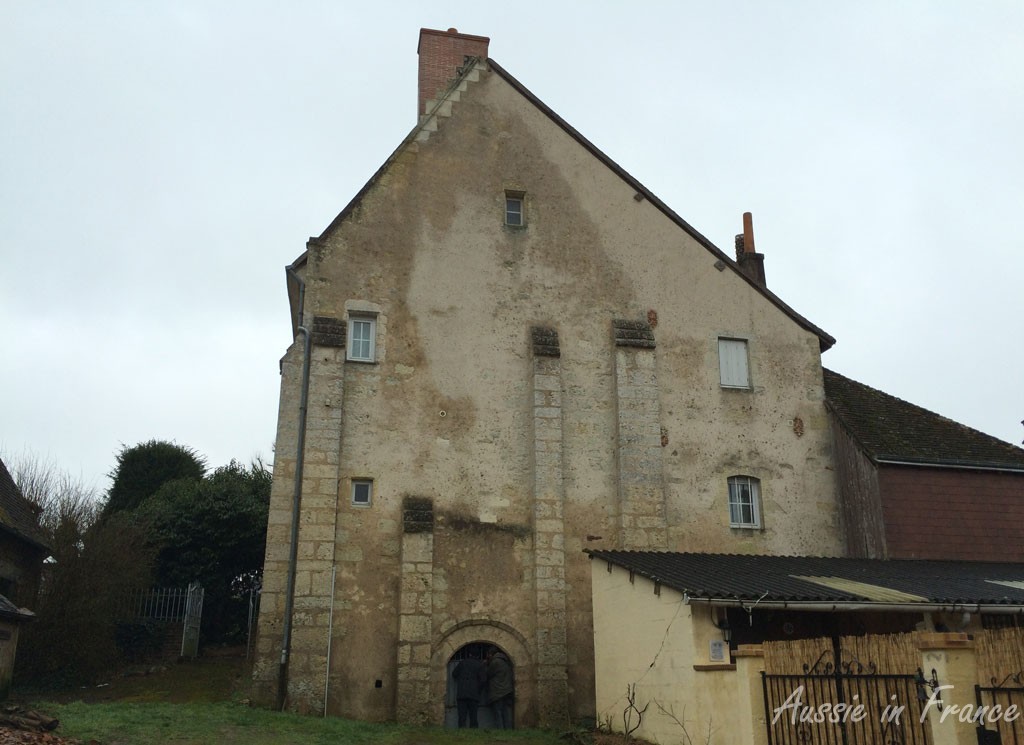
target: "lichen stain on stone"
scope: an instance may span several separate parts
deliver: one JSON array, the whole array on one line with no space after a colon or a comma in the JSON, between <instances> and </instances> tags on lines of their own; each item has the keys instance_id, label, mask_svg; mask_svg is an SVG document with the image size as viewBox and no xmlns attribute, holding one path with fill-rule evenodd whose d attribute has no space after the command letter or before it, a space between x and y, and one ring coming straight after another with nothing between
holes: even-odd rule
<instances>
[{"instance_id":1,"label":"lichen stain on stone","mask_svg":"<svg viewBox=\"0 0 1024 745\"><path fill-rule=\"evenodd\" d=\"M546 150L530 121L503 107L491 105L484 90L463 99L422 150L416 173L420 181L416 191L427 196L422 204L430 228L437 236L446 236L456 218L460 204L484 205L493 215L493 234L486 239L496 244L498 254L506 257L506 266L516 269L519 286L512 291L529 302L536 293L550 292L552 288L569 287L576 297L585 296L601 300L609 308L619 309L633 305L632 291L623 271L603 248L601 233L580 202L574 186L562 175L559 165L544 156ZM504 189L518 186L526 191L527 209L525 230L509 230L503 225ZM571 303L566 311L593 312L585 304ZM532 267L548 268L539 274Z\"/></svg>"},{"instance_id":2,"label":"lichen stain on stone","mask_svg":"<svg viewBox=\"0 0 1024 745\"><path fill-rule=\"evenodd\" d=\"M476 516L448 511L442 511L437 514L437 524L455 531L475 533L483 535L502 534L507 534L518 540L528 539L532 534L532 527L527 525L503 522L482 522Z\"/></svg>"},{"instance_id":3,"label":"lichen stain on stone","mask_svg":"<svg viewBox=\"0 0 1024 745\"><path fill-rule=\"evenodd\" d=\"M519 594L510 591L523 575L522 551L516 550L517 545L524 546L531 532L528 526L493 523L482 523L473 516L450 511L438 512L438 523L435 535L435 567L445 570L447 581L447 604L454 609L467 609L471 601L495 617L511 619L517 617L514 609L521 601Z\"/></svg>"}]
</instances>

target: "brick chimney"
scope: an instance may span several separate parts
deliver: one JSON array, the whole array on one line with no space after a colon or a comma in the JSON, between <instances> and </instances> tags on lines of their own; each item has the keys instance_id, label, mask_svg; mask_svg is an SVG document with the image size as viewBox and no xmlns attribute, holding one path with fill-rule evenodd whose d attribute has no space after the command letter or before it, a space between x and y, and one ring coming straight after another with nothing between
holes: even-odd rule
<instances>
[{"instance_id":1,"label":"brick chimney","mask_svg":"<svg viewBox=\"0 0 1024 745\"><path fill-rule=\"evenodd\" d=\"M478 57L487 58L489 38L458 33L454 27L444 31L421 28L418 45L419 65L418 88L418 117L425 115L426 101L433 99L456 77L468 58Z\"/></svg>"},{"instance_id":2,"label":"brick chimney","mask_svg":"<svg viewBox=\"0 0 1024 745\"><path fill-rule=\"evenodd\" d=\"M752 223L752 213L747 212L743 214L743 233L735 236L736 259L741 271L756 283L765 288L766 284L764 266L764 254L756 253L755 248Z\"/></svg>"}]
</instances>

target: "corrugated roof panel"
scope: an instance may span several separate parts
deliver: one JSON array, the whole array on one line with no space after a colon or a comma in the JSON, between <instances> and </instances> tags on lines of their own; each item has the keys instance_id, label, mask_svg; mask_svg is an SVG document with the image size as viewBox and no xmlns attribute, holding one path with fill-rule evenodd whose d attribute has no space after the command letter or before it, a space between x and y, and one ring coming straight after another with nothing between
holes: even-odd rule
<instances>
[{"instance_id":1,"label":"corrugated roof panel","mask_svg":"<svg viewBox=\"0 0 1024 745\"><path fill-rule=\"evenodd\" d=\"M987 578L986 582L993 584L1001 585L1015 589L1024 590L1024 580L988 580Z\"/></svg>"},{"instance_id":2,"label":"corrugated roof panel","mask_svg":"<svg viewBox=\"0 0 1024 745\"><path fill-rule=\"evenodd\" d=\"M960 605L1024 606L1024 563L968 562L925 560L890 560L847 558L598 550L587 550L588 554L638 573L694 598L751 602L819 603L908 604L922 603Z\"/></svg>"},{"instance_id":3,"label":"corrugated roof panel","mask_svg":"<svg viewBox=\"0 0 1024 745\"><path fill-rule=\"evenodd\" d=\"M894 603L913 602L928 602L928 598L922 596L904 592L889 587L837 577L821 576L808 576L790 575L795 578L821 585L833 589L860 595L869 601Z\"/></svg>"}]
</instances>

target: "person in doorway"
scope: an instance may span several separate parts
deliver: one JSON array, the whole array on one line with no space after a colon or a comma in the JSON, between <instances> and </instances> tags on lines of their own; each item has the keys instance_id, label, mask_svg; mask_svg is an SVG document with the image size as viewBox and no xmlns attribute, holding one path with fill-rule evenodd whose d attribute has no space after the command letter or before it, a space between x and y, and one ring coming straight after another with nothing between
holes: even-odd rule
<instances>
[{"instance_id":1,"label":"person in doorway","mask_svg":"<svg viewBox=\"0 0 1024 745\"><path fill-rule=\"evenodd\" d=\"M486 677L486 673L483 662L479 658L479 652L472 649L468 651L467 656L456 664L452 673L456 688L456 696L458 712L458 727L478 728L478 709L481 691Z\"/></svg>"},{"instance_id":2,"label":"person in doorway","mask_svg":"<svg viewBox=\"0 0 1024 745\"><path fill-rule=\"evenodd\" d=\"M487 655L486 676L488 691L488 700L494 716L496 727L500 729L513 729L514 683L512 665L505 653L495 647L491 647Z\"/></svg>"}]
</instances>

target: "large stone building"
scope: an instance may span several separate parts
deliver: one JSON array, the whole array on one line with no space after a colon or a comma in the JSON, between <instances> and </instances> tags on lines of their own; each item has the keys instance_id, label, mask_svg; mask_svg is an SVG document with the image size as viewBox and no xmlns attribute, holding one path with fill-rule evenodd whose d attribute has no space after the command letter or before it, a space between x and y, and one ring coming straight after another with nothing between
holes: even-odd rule
<instances>
[{"instance_id":1,"label":"large stone building","mask_svg":"<svg viewBox=\"0 0 1024 745\"><path fill-rule=\"evenodd\" d=\"M734 260L712 244L487 56L487 39L451 31L420 31L420 120L389 159L287 271L295 340L284 359L255 684L258 699L292 708L369 719L440 723L445 716L450 663L475 645L495 644L507 652L516 669L516 720L526 724L557 724L594 715L594 658L590 565L584 550L654 549L838 556L844 550L820 355L834 340L768 290L748 218Z\"/></svg>"}]
</instances>

